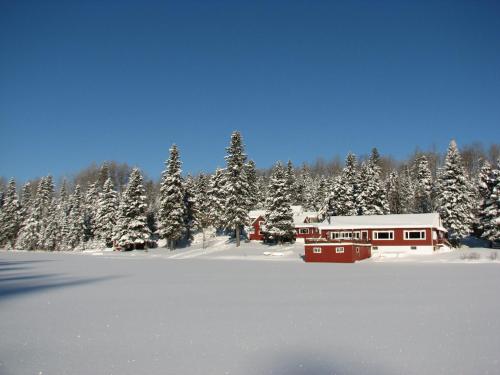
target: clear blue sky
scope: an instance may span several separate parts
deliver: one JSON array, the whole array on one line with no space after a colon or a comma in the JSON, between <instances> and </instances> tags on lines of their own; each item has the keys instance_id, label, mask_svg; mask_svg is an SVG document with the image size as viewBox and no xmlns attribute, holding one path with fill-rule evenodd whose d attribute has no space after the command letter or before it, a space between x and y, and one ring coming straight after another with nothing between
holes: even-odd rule
<instances>
[{"instance_id":1,"label":"clear blue sky","mask_svg":"<svg viewBox=\"0 0 500 375\"><path fill-rule=\"evenodd\" d=\"M500 141L500 1L269 1L93 1L18 1L0 1L0 175L25 179L50 173L59 176L79 170L94 161L115 160L139 166L153 178L158 178L172 142L179 144L185 172L210 171L224 163L225 149L234 128L242 132L249 156L261 167L268 167L276 160L311 161L318 157L344 156L349 150L362 155L376 145L381 153L404 159L418 146L424 150L434 144L443 151L453 136L460 144L479 141L487 145Z\"/></svg>"}]
</instances>

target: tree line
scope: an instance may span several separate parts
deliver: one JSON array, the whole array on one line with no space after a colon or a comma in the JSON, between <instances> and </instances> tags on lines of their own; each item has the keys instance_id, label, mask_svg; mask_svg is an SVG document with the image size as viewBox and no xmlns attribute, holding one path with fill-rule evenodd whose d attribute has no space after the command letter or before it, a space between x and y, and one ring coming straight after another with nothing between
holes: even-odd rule
<instances>
[{"instance_id":1,"label":"tree line","mask_svg":"<svg viewBox=\"0 0 500 375\"><path fill-rule=\"evenodd\" d=\"M257 170L255 163L247 158L241 134L235 131L226 150L226 167L209 174L202 173L196 176L183 176L179 148L173 145L159 182L146 180L139 169L112 162L90 167L75 176L71 188L67 181L62 181L57 192L52 176L46 176L37 181L28 182L18 191L15 180L11 178L0 194L0 247L32 250L70 250L94 247L113 246L129 249L140 249L154 246L159 238L165 239L169 248L173 249L181 243L189 243L195 233L214 232L232 234L238 247L244 229L249 223L249 212L253 209L266 209L266 238L281 242L294 240L292 205L301 205L307 210L318 212L321 218L339 215L370 215L439 212L449 233L449 237L455 244L471 233L489 240L499 240L500 186L500 161L491 160L479 147L468 147L465 160L454 141L450 143L446 155L418 152L407 163L397 163L380 155L375 147L367 157L360 158L349 152L343 164L335 162L336 168L321 168L305 164L297 169L290 160L286 165L279 161L271 170ZM498 156L493 145L489 156Z\"/></svg>"}]
</instances>

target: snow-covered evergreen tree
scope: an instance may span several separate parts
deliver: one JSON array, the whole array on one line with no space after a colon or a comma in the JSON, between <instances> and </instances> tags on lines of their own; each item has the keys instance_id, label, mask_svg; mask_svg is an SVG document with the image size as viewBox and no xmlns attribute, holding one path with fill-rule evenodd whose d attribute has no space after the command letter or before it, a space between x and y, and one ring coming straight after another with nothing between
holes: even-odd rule
<instances>
[{"instance_id":1,"label":"snow-covered evergreen tree","mask_svg":"<svg viewBox=\"0 0 500 375\"><path fill-rule=\"evenodd\" d=\"M235 231L236 239L236 247L240 246L240 231L249 222L248 213L248 206L247 201L249 194L248 182L244 166L246 161L246 156L244 152L244 148L241 134L237 131L232 133L230 145L227 149L227 156L225 157L227 165L226 170L226 179L224 187L224 194L226 199L225 204L225 212L224 219L226 227Z\"/></svg>"},{"instance_id":2,"label":"snow-covered evergreen tree","mask_svg":"<svg viewBox=\"0 0 500 375\"><path fill-rule=\"evenodd\" d=\"M84 205L84 221L85 227L84 234L84 241L90 241L94 239L96 223L96 219L98 203L99 199L99 189L96 183L93 183L88 186L85 196Z\"/></svg>"},{"instance_id":3,"label":"snow-covered evergreen tree","mask_svg":"<svg viewBox=\"0 0 500 375\"><path fill-rule=\"evenodd\" d=\"M266 177L264 176L259 176L257 180L257 199L256 208L264 208L267 196L268 188L268 182ZM293 189L295 185L294 184L292 185L288 185L290 188L291 186L290 191L294 191ZM291 196L293 196L292 193Z\"/></svg>"},{"instance_id":4,"label":"snow-covered evergreen tree","mask_svg":"<svg viewBox=\"0 0 500 375\"><path fill-rule=\"evenodd\" d=\"M293 164L291 160L288 160L286 170L286 183L292 204L294 204L295 200L294 196L296 195L295 186L296 188L296 183L297 181ZM260 184L260 188L262 187Z\"/></svg>"},{"instance_id":5,"label":"snow-covered evergreen tree","mask_svg":"<svg viewBox=\"0 0 500 375\"><path fill-rule=\"evenodd\" d=\"M143 178L139 169L135 167L131 172L127 188L123 194L119 209L119 214L114 238L121 247L128 249L144 249L151 233L147 224L147 219L146 214L147 208L145 190L143 184Z\"/></svg>"},{"instance_id":6,"label":"snow-covered evergreen tree","mask_svg":"<svg viewBox=\"0 0 500 375\"><path fill-rule=\"evenodd\" d=\"M422 155L416 160L415 165L415 179L414 177L415 185L415 192L414 196L415 204L414 212L419 213L428 213L432 211L432 200L431 196L433 183L431 171L430 171L427 159L425 155Z\"/></svg>"},{"instance_id":7,"label":"snow-covered evergreen tree","mask_svg":"<svg viewBox=\"0 0 500 375\"><path fill-rule=\"evenodd\" d=\"M361 167L361 171L359 181L359 191L357 197L357 204L358 214L363 215L380 215L387 214L389 211L385 190L381 182L381 169L378 163L380 158L377 149L375 148L367 162L364 162Z\"/></svg>"},{"instance_id":8,"label":"snow-covered evergreen tree","mask_svg":"<svg viewBox=\"0 0 500 375\"><path fill-rule=\"evenodd\" d=\"M490 169L487 179L483 175L488 173L486 165L481 171L481 180L486 180L486 182L480 185L480 190L483 196L485 196L481 205L480 217L483 231L482 237L491 241L500 241L500 160L499 158L496 169Z\"/></svg>"},{"instance_id":9,"label":"snow-covered evergreen tree","mask_svg":"<svg viewBox=\"0 0 500 375\"><path fill-rule=\"evenodd\" d=\"M413 212L415 205L415 191L414 184L411 172L409 166L404 166L401 173L400 178L400 194L399 194L401 202L401 213L408 214Z\"/></svg>"},{"instance_id":10,"label":"snow-covered evergreen tree","mask_svg":"<svg viewBox=\"0 0 500 375\"><path fill-rule=\"evenodd\" d=\"M349 153L346 158L345 166L342 171L339 189L337 193L338 201L338 211L337 215L342 216L351 216L357 214L357 202L356 198L359 188L359 179L356 155L352 153Z\"/></svg>"},{"instance_id":11,"label":"snow-covered evergreen tree","mask_svg":"<svg viewBox=\"0 0 500 375\"><path fill-rule=\"evenodd\" d=\"M80 245L83 241L85 233L84 203L80 187L79 185L76 185L73 193L70 198L69 205L70 207L68 215L68 222L67 237L64 242L68 249L74 249Z\"/></svg>"},{"instance_id":12,"label":"snow-covered evergreen tree","mask_svg":"<svg viewBox=\"0 0 500 375\"><path fill-rule=\"evenodd\" d=\"M68 190L66 180L63 180L60 190L56 210L57 221L59 228L59 233L58 250L69 250L69 246L67 241L69 232L69 220L70 202L68 194Z\"/></svg>"},{"instance_id":13,"label":"snow-covered evergreen tree","mask_svg":"<svg viewBox=\"0 0 500 375\"><path fill-rule=\"evenodd\" d=\"M402 208L401 197L400 192L401 194L400 182L398 174L396 170L392 170L389 175L386 181L386 191L389 208L389 212L392 214L399 214L403 212Z\"/></svg>"},{"instance_id":14,"label":"snow-covered evergreen tree","mask_svg":"<svg viewBox=\"0 0 500 375\"><path fill-rule=\"evenodd\" d=\"M112 247L113 231L117 223L118 203L118 196L114 188L112 180L108 177L103 186L102 191L100 194L97 207L95 232L96 238L104 243L108 247Z\"/></svg>"},{"instance_id":15,"label":"snow-covered evergreen tree","mask_svg":"<svg viewBox=\"0 0 500 375\"><path fill-rule=\"evenodd\" d=\"M196 183L193 177L188 175L183 182L184 202L185 211L184 220L186 235L187 240L192 241L193 239L193 233L200 228L199 224L198 205L196 193Z\"/></svg>"},{"instance_id":16,"label":"snow-covered evergreen tree","mask_svg":"<svg viewBox=\"0 0 500 375\"><path fill-rule=\"evenodd\" d=\"M252 159L245 164L245 170L247 179L248 189L248 199L247 197L248 205L248 210L254 209L257 203L258 196L257 191L258 188L257 183L257 174L255 162Z\"/></svg>"},{"instance_id":17,"label":"snow-covered evergreen tree","mask_svg":"<svg viewBox=\"0 0 500 375\"><path fill-rule=\"evenodd\" d=\"M458 244L461 239L469 234L471 230L471 224L473 219L472 212L472 205L471 186L462 163L462 160L455 141L452 139L448 149L444 165L440 171L438 176L437 191L437 207L443 221L444 225L448 230L449 239L455 244Z\"/></svg>"},{"instance_id":18,"label":"snow-covered evergreen tree","mask_svg":"<svg viewBox=\"0 0 500 375\"><path fill-rule=\"evenodd\" d=\"M46 195L47 185L44 177L39 181L35 196L31 198L31 206L23 223L16 244L16 249L33 250L39 249L43 242L43 228L44 210L45 212L44 203Z\"/></svg>"},{"instance_id":19,"label":"snow-covered evergreen tree","mask_svg":"<svg viewBox=\"0 0 500 375\"><path fill-rule=\"evenodd\" d=\"M210 183L211 179L206 174L200 174L197 180L195 188L195 198L197 205L197 223L198 229L202 230L203 240L203 246L205 246L205 229L212 225L211 216L211 203L209 197Z\"/></svg>"},{"instance_id":20,"label":"snow-covered evergreen tree","mask_svg":"<svg viewBox=\"0 0 500 375\"><path fill-rule=\"evenodd\" d=\"M293 214L291 209L289 191L287 184L286 171L281 162L278 162L273 170L270 181L270 186L269 195L266 206L266 226L265 233L266 237L277 241L280 243L284 241L290 241L294 240L294 227Z\"/></svg>"},{"instance_id":21,"label":"snow-covered evergreen tree","mask_svg":"<svg viewBox=\"0 0 500 375\"><path fill-rule=\"evenodd\" d=\"M14 248L15 244L22 222L22 213L17 193L15 180L12 178L9 182L4 197L4 201L0 215L0 247L7 245L10 248Z\"/></svg>"},{"instance_id":22,"label":"snow-covered evergreen tree","mask_svg":"<svg viewBox=\"0 0 500 375\"><path fill-rule=\"evenodd\" d=\"M176 243L183 238L186 232L186 217L185 194L182 181L181 172L181 163L177 146L173 145L170 149L170 155L166 165L166 169L163 173L160 188L160 207L158 217L160 237L167 239L167 245L171 250L175 249Z\"/></svg>"},{"instance_id":23,"label":"snow-covered evergreen tree","mask_svg":"<svg viewBox=\"0 0 500 375\"><path fill-rule=\"evenodd\" d=\"M32 206L32 189L31 184L28 180L28 182L24 184L22 188L20 197L21 211L22 222L24 222L28 218L30 210L31 210Z\"/></svg>"},{"instance_id":24,"label":"snow-covered evergreen tree","mask_svg":"<svg viewBox=\"0 0 500 375\"><path fill-rule=\"evenodd\" d=\"M210 204L210 209L209 214L212 225L218 230L220 230L225 227L224 214L225 216L225 188L226 174L224 169L219 169L219 167L211 177L208 192L208 197Z\"/></svg>"},{"instance_id":25,"label":"snow-covered evergreen tree","mask_svg":"<svg viewBox=\"0 0 500 375\"><path fill-rule=\"evenodd\" d=\"M41 248L52 251L59 250L61 242L61 230L58 215L56 199L54 197L49 205L49 209L46 216L45 220L45 224L43 230L42 240L42 244Z\"/></svg>"}]
</instances>

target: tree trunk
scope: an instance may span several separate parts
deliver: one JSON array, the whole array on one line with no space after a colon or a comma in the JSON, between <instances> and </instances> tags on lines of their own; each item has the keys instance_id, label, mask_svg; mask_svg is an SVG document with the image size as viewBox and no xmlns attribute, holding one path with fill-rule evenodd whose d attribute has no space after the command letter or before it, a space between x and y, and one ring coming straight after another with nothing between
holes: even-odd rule
<instances>
[{"instance_id":1,"label":"tree trunk","mask_svg":"<svg viewBox=\"0 0 500 375\"><path fill-rule=\"evenodd\" d=\"M239 247L240 245L240 228L238 224L236 227L236 247Z\"/></svg>"},{"instance_id":2,"label":"tree trunk","mask_svg":"<svg viewBox=\"0 0 500 375\"><path fill-rule=\"evenodd\" d=\"M205 228L202 228L203 241L202 246L203 250L205 247Z\"/></svg>"}]
</instances>

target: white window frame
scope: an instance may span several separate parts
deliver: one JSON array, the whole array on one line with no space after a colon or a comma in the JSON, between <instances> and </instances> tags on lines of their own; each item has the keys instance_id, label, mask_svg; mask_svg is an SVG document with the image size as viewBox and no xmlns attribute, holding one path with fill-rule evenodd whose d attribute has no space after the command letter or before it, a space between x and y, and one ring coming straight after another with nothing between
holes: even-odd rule
<instances>
[{"instance_id":1,"label":"white window frame","mask_svg":"<svg viewBox=\"0 0 500 375\"><path fill-rule=\"evenodd\" d=\"M373 238L374 240L385 241L390 241L394 240L394 231L392 230L384 230L382 231L373 231ZM378 234L381 233L389 233L389 238L378 238Z\"/></svg>"},{"instance_id":2,"label":"white window frame","mask_svg":"<svg viewBox=\"0 0 500 375\"><path fill-rule=\"evenodd\" d=\"M351 238L358 240L362 239L361 238L361 233L360 231L356 231L354 232L353 233L353 237Z\"/></svg>"},{"instance_id":3,"label":"white window frame","mask_svg":"<svg viewBox=\"0 0 500 375\"><path fill-rule=\"evenodd\" d=\"M309 228L300 228L298 229L299 233L300 234L309 234Z\"/></svg>"},{"instance_id":4,"label":"white window frame","mask_svg":"<svg viewBox=\"0 0 500 375\"><path fill-rule=\"evenodd\" d=\"M343 254L344 252L344 247L336 247L335 250L336 253L339 254Z\"/></svg>"},{"instance_id":5,"label":"white window frame","mask_svg":"<svg viewBox=\"0 0 500 375\"><path fill-rule=\"evenodd\" d=\"M404 240L411 241L417 241L426 240L426 231L424 230L405 230L404 233ZM409 238L409 233L420 233L422 237L418 238Z\"/></svg>"},{"instance_id":6,"label":"white window frame","mask_svg":"<svg viewBox=\"0 0 500 375\"><path fill-rule=\"evenodd\" d=\"M322 252L322 248L320 247L313 247L313 253L316 254L321 254Z\"/></svg>"}]
</instances>

